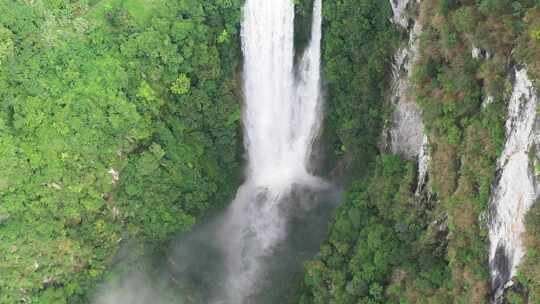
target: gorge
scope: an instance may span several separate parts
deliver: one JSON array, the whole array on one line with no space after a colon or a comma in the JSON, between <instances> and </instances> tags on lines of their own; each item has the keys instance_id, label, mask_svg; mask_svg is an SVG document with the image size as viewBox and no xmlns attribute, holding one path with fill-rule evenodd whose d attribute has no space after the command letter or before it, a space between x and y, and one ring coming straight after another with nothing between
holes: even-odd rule
<instances>
[{"instance_id":1,"label":"gorge","mask_svg":"<svg viewBox=\"0 0 540 304\"><path fill-rule=\"evenodd\" d=\"M0 304L124 304L399 304L521 304L540 303L540 207L539 203L540 149L538 86L540 79L540 2L536 0L265 0L0 0Z\"/></svg>"}]
</instances>

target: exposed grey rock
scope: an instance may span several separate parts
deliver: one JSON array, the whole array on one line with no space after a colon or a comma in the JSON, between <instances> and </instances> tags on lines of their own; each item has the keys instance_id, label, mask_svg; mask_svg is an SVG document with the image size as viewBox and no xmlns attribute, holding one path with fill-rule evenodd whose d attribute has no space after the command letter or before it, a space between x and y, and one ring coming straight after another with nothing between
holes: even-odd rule
<instances>
[{"instance_id":1,"label":"exposed grey rock","mask_svg":"<svg viewBox=\"0 0 540 304\"><path fill-rule=\"evenodd\" d=\"M424 135L419 155L418 156L418 183L416 191L416 195L419 196L425 189L427 185L428 180L429 164L430 160L429 149L429 144L427 135Z\"/></svg>"},{"instance_id":2,"label":"exposed grey rock","mask_svg":"<svg viewBox=\"0 0 540 304\"><path fill-rule=\"evenodd\" d=\"M414 24L409 34L409 42L406 46L398 50L395 56L395 61L393 69L393 87L392 102L394 109L391 126L389 131L391 145L390 149L392 153L400 155L411 160L416 160L420 154L425 140L423 131L422 114L412 95L412 86L411 82L412 68L415 62L418 52L418 38L421 32L421 24L413 20ZM406 11L411 1L407 0L392 0L391 4L394 11L394 15L393 22L405 28L408 28L409 22ZM426 148L423 152L428 152Z\"/></svg>"},{"instance_id":3,"label":"exposed grey rock","mask_svg":"<svg viewBox=\"0 0 540 304\"><path fill-rule=\"evenodd\" d=\"M408 18L406 13L410 0L390 0L390 2L394 14L393 15L392 22L396 24L398 24L404 28L407 28L408 24Z\"/></svg>"},{"instance_id":4,"label":"exposed grey rock","mask_svg":"<svg viewBox=\"0 0 540 304\"><path fill-rule=\"evenodd\" d=\"M527 74L527 68L515 70L515 81L512 95L508 107L508 115L506 123L506 143L503 152L498 161L498 169L499 175L494 187L490 201L489 237L490 241L490 259L492 287L495 294L494 303L501 303L505 287L508 283L517 273L517 268L525 254L525 250L522 240L522 235L525 231L524 221L526 213L538 197L539 192L534 165L538 156L538 149L540 142L540 130L537 117L537 97L534 87Z\"/></svg>"}]
</instances>

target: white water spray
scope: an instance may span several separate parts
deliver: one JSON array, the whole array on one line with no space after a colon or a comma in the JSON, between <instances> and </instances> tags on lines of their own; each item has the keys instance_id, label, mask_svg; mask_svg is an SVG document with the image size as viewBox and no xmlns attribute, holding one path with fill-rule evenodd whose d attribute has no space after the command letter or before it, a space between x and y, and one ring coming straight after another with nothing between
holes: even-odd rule
<instances>
[{"instance_id":1,"label":"white water spray","mask_svg":"<svg viewBox=\"0 0 540 304\"><path fill-rule=\"evenodd\" d=\"M220 233L226 258L227 274L226 300L219 300L226 303L251 303L250 299L257 291L257 287L264 278L264 258L271 256L275 246L285 239L287 222L282 213L283 203L295 184L319 187L323 182L309 173L309 160L314 140L319 131L321 119L320 68L321 14L322 8L321 0L315 0L311 40L301 60L295 78L294 55L294 0L247 0L244 9L244 20L242 26L242 36L244 59L244 81L245 107L243 117L245 132L245 143L248 153L248 170L247 181L238 191L237 195L228 212L223 229Z\"/></svg>"}]
</instances>

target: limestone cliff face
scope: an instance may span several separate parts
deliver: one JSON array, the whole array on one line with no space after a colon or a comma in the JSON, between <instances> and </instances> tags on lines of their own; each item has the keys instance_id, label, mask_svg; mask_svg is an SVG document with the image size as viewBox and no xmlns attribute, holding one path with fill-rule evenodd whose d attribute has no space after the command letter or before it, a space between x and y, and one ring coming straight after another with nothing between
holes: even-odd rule
<instances>
[{"instance_id":1,"label":"limestone cliff face","mask_svg":"<svg viewBox=\"0 0 540 304\"><path fill-rule=\"evenodd\" d=\"M422 30L421 25L416 18L411 18L408 13L415 1L407 0L391 0L390 3L394 13L392 20L395 24L407 30L409 34L409 39L407 44L399 49L394 56L393 77L393 85L392 89L391 102L394 107L391 125L389 129L390 145L390 149L393 154L400 155L409 160L417 160L419 168L417 194L423 189L427 180L428 166L429 162L428 139L424 134L424 127L422 121L422 114L421 110L415 101L413 89L411 81L412 70L418 54L418 40Z\"/></svg>"},{"instance_id":2,"label":"limestone cliff face","mask_svg":"<svg viewBox=\"0 0 540 304\"><path fill-rule=\"evenodd\" d=\"M540 143L540 125L537 118L537 95L532 83L528 77L526 68L516 70L512 96L508 104L508 115L506 123L506 141L504 150L498 161L499 176L494 186L490 203L490 213L491 213L489 230L490 244L490 259L492 286L495 293L495 302L500 302L505 287L516 274L517 268L525 254L525 249L522 242L522 235L525 231L524 221L526 213L536 200L539 194L538 181L536 177L535 165L538 161L538 147Z\"/></svg>"},{"instance_id":3,"label":"limestone cliff face","mask_svg":"<svg viewBox=\"0 0 540 304\"><path fill-rule=\"evenodd\" d=\"M514 80L512 93L507 102L506 139L504 149L497 162L497 177L492 187L488 224L490 246L489 255L492 288L494 296L493 302L502 303L505 288L509 286L526 251L522 241L522 236L525 231L524 221L526 213L539 197L540 189L536 169L540 156L540 121L537 114L537 94L525 66L514 70L511 76ZM422 24L411 15L412 7L420 2L415 0L390 0L394 15L391 21L409 33L409 42L397 51L394 58L393 77L393 86L391 94L391 103L394 108L391 121L386 131L386 135L388 150L407 159L418 161L418 180L417 195L427 189L426 185L430 162L428 137L424 133L424 126L422 122L422 111L415 101L411 76L419 51L419 37L422 32ZM473 45L471 55L475 59L490 59L493 55ZM488 94L482 97L482 110L495 101L494 97Z\"/></svg>"}]
</instances>

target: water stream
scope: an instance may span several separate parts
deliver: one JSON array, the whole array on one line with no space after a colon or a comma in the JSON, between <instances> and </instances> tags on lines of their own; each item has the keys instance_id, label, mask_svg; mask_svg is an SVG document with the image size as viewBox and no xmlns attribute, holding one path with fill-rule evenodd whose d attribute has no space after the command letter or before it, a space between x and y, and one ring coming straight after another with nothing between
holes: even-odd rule
<instances>
[{"instance_id":1,"label":"water stream","mask_svg":"<svg viewBox=\"0 0 540 304\"><path fill-rule=\"evenodd\" d=\"M315 0L311 40L296 70L294 64L294 4L292 0L247 0L244 9L244 17L242 27L242 45L244 56L244 83L245 105L243 116L245 135L245 144L248 154L248 164L247 181L241 187L227 214L220 238L225 252L227 270L226 287L228 303L249 303L259 291L264 275L269 269L265 268L267 258L274 255L280 243L286 239L289 217L286 210L290 210L291 196L300 188L325 188L325 182L309 173L309 160L314 140L318 134L321 120L320 67L321 19L322 0Z\"/></svg>"}]
</instances>

